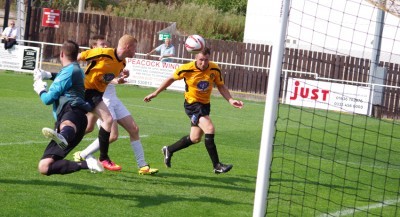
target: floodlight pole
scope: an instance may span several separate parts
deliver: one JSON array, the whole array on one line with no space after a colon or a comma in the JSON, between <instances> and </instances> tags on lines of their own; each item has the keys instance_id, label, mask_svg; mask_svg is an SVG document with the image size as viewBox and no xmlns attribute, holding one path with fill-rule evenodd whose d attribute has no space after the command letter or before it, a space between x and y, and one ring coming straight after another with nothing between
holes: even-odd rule
<instances>
[{"instance_id":1,"label":"floodlight pole","mask_svg":"<svg viewBox=\"0 0 400 217\"><path fill-rule=\"evenodd\" d=\"M371 57L371 64L369 74L369 78L368 82L373 84L373 76L375 75L378 65L379 65L381 48L382 40L382 36L384 25L385 12L381 9L378 8L376 20L375 33L374 35L373 46Z\"/></svg>"},{"instance_id":2,"label":"floodlight pole","mask_svg":"<svg viewBox=\"0 0 400 217\"><path fill-rule=\"evenodd\" d=\"M79 33L80 27L80 21L81 13L84 13L85 7L85 0L79 0L78 9L77 27L76 36L76 41L79 41L79 37L80 31Z\"/></svg>"},{"instance_id":3,"label":"floodlight pole","mask_svg":"<svg viewBox=\"0 0 400 217\"><path fill-rule=\"evenodd\" d=\"M3 21L3 32L5 28L9 26L8 24L9 20L10 6L10 4L11 0L7 0L5 1L5 5L4 12L5 10Z\"/></svg>"},{"instance_id":4,"label":"floodlight pole","mask_svg":"<svg viewBox=\"0 0 400 217\"><path fill-rule=\"evenodd\" d=\"M384 25L385 12L381 9L378 8L376 19L375 33L374 36L372 52L371 57L371 61L369 73L368 82L370 84L371 90L369 110L368 112L369 116L373 116L372 111L374 106L375 100L374 95L377 94L376 87L373 83L377 82L377 80L373 77L377 76L377 72L379 64L382 40L382 36ZM386 1L382 2L386 5ZM381 105L382 101L378 104Z\"/></svg>"},{"instance_id":5,"label":"floodlight pole","mask_svg":"<svg viewBox=\"0 0 400 217\"><path fill-rule=\"evenodd\" d=\"M83 13L85 8L85 0L79 0L78 9L78 13Z\"/></svg>"},{"instance_id":6,"label":"floodlight pole","mask_svg":"<svg viewBox=\"0 0 400 217\"><path fill-rule=\"evenodd\" d=\"M264 117L260 150L258 167L256 187L253 213L253 217L264 217L266 214L266 206L270 174L270 167L272 159L272 153L275 131L275 123L277 115L277 111L279 101L280 77L282 69L282 63L285 46L285 42L289 12L289 8L291 0L282 0L283 4L282 9L280 29L274 42L271 60L271 64L268 82L268 86L265 105Z\"/></svg>"},{"instance_id":7,"label":"floodlight pole","mask_svg":"<svg viewBox=\"0 0 400 217\"><path fill-rule=\"evenodd\" d=\"M29 40L29 35L31 23L30 21L31 21L32 5L32 0L28 0L27 3L27 7L26 16L25 25L24 40Z\"/></svg>"}]
</instances>

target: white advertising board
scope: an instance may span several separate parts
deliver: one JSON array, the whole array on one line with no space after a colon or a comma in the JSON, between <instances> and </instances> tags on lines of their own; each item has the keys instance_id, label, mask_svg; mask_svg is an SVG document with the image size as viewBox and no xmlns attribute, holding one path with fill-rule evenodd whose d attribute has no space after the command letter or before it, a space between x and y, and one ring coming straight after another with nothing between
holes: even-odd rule
<instances>
[{"instance_id":1,"label":"white advertising board","mask_svg":"<svg viewBox=\"0 0 400 217\"><path fill-rule=\"evenodd\" d=\"M131 58L126 59L127 64L125 68L129 70L130 74L127 80L128 84L151 87L159 87L162 82L167 78L171 76L175 69L181 65L176 63L155 61L151 60ZM185 91L185 85L183 80L178 80L173 83L168 89L174 90Z\"/></svg>"},{"instance_id":2,"label":"white advertising board","mask_svg":"<svg viewBox=\"0 0 400 217\"><path fill-rule=\"evenodd\" d=\"M322 109L369 115L370 88L366 87L342 84L312 80L289 78L286 92L285 103L286 104Z\"/></svg>"},{"instance_id":3,"label":"white advertising board","mask_svg":"<svg viewBox=\"0 0 400 217\"><path fill-rule=\"evenodd\" d=\"M0 42L0 69L7 70L17 71L22 72L32 72L37 67L39 59L40 49L36 47L25 46L19 45L15 45L10 49L4 50L4 44Z\"/></svg>"}]
</instances>

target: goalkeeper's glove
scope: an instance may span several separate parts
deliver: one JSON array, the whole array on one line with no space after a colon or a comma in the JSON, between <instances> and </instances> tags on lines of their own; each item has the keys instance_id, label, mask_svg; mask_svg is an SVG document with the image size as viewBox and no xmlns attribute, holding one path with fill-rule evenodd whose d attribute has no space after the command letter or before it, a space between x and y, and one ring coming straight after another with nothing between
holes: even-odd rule
<instances>
[{"instance_id":1,"label":"goalkeeper's glove","mask_svg":"<svg viewBox=\"0 0 400 217\"><path fill-rule=\"evenodd\" d=\"M46 92L47 84L47 83L41 80L36 80L33 85L35 93L36 92L40 97L41 93Z\"/></svg>"},{"instance_id":2,"label":"goalkeeper's glove","mask_svg":"<svg viewBox=\"0 0 400 217\"><path fill-rule=\"evenodd\" d=\"M52 78L52 74L50 72L40 69L35 69L33 73L34 79L34 81L41 80L47 80Z\"/></svg>"}]
</instances>

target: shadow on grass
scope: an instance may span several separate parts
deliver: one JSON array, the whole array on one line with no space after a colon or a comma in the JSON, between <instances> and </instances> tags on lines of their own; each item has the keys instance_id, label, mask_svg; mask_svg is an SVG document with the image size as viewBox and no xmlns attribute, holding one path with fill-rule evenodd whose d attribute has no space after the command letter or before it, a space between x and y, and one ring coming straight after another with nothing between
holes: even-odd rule
<instances>
[{"instance_id":1,"label":"shadow on grass","mask_svg":"<svg viewBox=\"0 0 400 217\"><path fill-rule=\"evenodd\" d=\"M33 179L27 180L5 179L0 179L0 184L8 184L12 189L12 185L31 186L37 186L37 188L58 187L68 188L72 190L62 190L65 192L72 195L81 195L105 198L111 198L119 200L124 200L133 202L132 206L136 208L143 208L157 206L164 204L169 204L177 202L192 203L204 203L230 205L249 205L249 203L209 196L199 195L194 194L178 195L176 193L170 194L157 193L149 195L144 195L140 190L134 191L126 191L128 190L120 187L116 188L100 187L89 184L80 184L61 181L57 181ZM154 183L155 182L161 186L165 186L167 181L168 185L184 187L200 187L198 188L206 187L212 189L220 188L237 191L253 192L254 190L250 188L233 186L224 184L224 182L218 182L218 180L224 179L226 183L228 179L232 179L232 177L204 177L197 175L180 175L176 174L176 178L171 178L169 182L165 177L153 176L148 176L144 177L138 176L132 176L128 177L123 174L119 173L120 179L124 179L124 181L132 182L145 181ZM204 178L208 178L217 182L215 183L204 183ZM177 181L175 180L181 178L196 180L198 181L191 182L186 180ZM115 190L123 190L123 193L115 193ZM239 180L235 180L231 182L234 183ZM112 177L117 178L118 176Z\"/></svg>"},{"instance_id":2,"label":"shadow on grass","mask_svg":"<svg viewBox=\"0 0 400 217\"><path fill-rule=\"evenodd\" d=\"M71 188L74 189L83 189L98 190L102 190L105 188L91 185L72 183L68 182L56 181L33 180L25 180L5 179L0 179L0 183L9 184L20 185L24 185L43 186L47 186L45 187L52 186L58 187L61 186L66 187L66 186Z\"/></svg>"},{"instance_id":3,"label":"shadow on grass","mask_svg":"<svg viewBox=\"0 0 400 217\"><path fill-rule=\"evenodd\" d=\"M168 183L168 185L186 187L192 187L194 186L199 187L214 188L231 190L247 192L254 192L254 188L256 180L255 177L242 178L234 176L230 176L227 174L222 174L211 176L196 175L176 173L167 173L159 173L148 178L140 180L151 182L152 184L165 185ZM114 177L120 181L129 182L138 182L137 178L130 176L124 176ZM253 182L252 187L246 187Z\"/></svg>"},{"instance_id":4,"label":"shadow on grass","mask_svg":"<svg viewBox=\"0 0 400 217\"><path fill-rule=\"evenodd\" d=\"M243 203L221 199L211 197L203 196L197 196L189 197L173 195L166 194L148 195L149 196L144 195L122 194L104 193L100 192L96 193L90 192L85 192L85 195L90 195L90 196L110 198L122 200L133 201L138 202L134 207L140 208L144 208L153 206L157 206L168 203L181 202L189 203L194 202L210 203L214 204L235 205L239 205L241 204L248 205L248 203ZM78 194L80 193L71 192L71 194Z\"/></svg>"}]
</instances>

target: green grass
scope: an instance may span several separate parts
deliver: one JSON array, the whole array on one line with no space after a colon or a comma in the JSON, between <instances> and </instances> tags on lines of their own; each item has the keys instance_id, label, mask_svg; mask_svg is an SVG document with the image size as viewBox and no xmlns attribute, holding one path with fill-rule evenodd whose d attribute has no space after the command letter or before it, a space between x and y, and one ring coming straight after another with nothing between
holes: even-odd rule
<instances>
[{"instance_id":1,"label":"green grass","mask_svg":"<svg viewBox=\"0 0 400 217\"><path fill-rule=\"evenodd\" d=\"M274 160L271 173L271 185L269 189L271 193L268 209L270 216L278 215L299 216L322 216L328 213L332 216L338 216L338 212L343 211L342 215L361 216L398 216L400 212L400 199L399 195L400 185L400 155L399 136L400 126L398 121L388 120L381 120L359 115L355 115L294 107L281 106L278 120L276 137L273 156ZM387 203L381 207L381 203Z\"/></svg>"},{"instance_id":2,"label":"green grass","mask_svg":"<svg viewBox=\"0 0 400 217\"><path fill-rule=\"evenodd\" d=\"M229 173L218 175L212 173L212 166L203 142L175 154L172 163L172 168L165 168L161 151L162 146L171 144L189 132L190 123L183 110L183 93L168 91L164 92L149 103L143 102L143 98L154 89L131 86L119 86L117 91L120 98L131 112L135 120L139 125L146 158L152 167L159 168L159 174L152 176L141 176L137 174L137 166L125 131L120 128L120 136L126 136L110 146L110 156L124 168L120 173L107 171L101 174L92 174L86 171L65 175L41 176L36 169L48 141L41 135L41 127L52 127L54 121L51 114L51 106L45 106L40 101L32 86L32 75L9 72L0 72L0 154L0 201L1 205L0 216L155 216L252 216L259 146L262 123L261 116L264 108L263 103L246 102L246 107L241 110L232 107L220 97L213 97L212 102L212 116L216 129L216 142L221 161L234 164L234 168ZM84 149L95 137L94 133L88 134L76 150Z\"/></svg>"},{"instance_id":3,"label":"green grass","mask_svg":"<svg viewBox=\"0 0 400 217\"><path fill-rule=\"evenodd\" d=\"M264 102L245 101L245 107L241 110L233 108L221 97L212 97L212 118L216 128L216 143L222 162L235 164L231 172L219 175L213 174L210 160L202 142L175 154L172 160L172 169L165 168L160 150L162 146L171 144L189 132L190 123L183 110L183 97L181 92L165 91L148 104L141 99L155 89L121 85L117 87L118 95L133 115L140 128L140 133L147 161L161 171L155 176L139 176L126 132L120 128L121 138L110 146L110 156L123 167L123 171L94 174L84 171L66 175L42 176L37 171L37 164L48 142L41 134L41 127L52 127L54 121L51 114L51 107L42 104L33 89L32 75L10 72L0 72L0 205L0 216L168 216L252 216L253 205L264 109ZM398 134L400 128L397 122L390 120L379 120L363 116L299 108L280 105L276 132L268 200L267 216L321 216L325 213L335 214L341 210L346 212L356 207L356 212L348 215L361 216L398 216L400 212L399 203L400 181L400 140ZM96 133L87 135L76 150L84 149L95 137ZM381 207L377 204L384 201L388 204Z\"/></svg>"}]
</instances>

